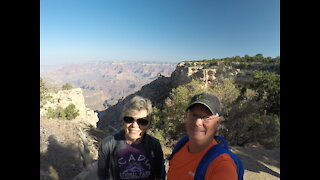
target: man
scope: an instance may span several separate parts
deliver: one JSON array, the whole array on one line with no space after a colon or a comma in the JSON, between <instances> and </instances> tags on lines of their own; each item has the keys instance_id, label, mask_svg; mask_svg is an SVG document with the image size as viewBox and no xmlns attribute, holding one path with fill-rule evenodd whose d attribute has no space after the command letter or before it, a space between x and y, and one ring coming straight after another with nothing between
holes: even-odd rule
<instances>
[{"instance_id":1,"label":"man","mask_svg":"<svg viewBox=\"0 0 320 180\"><path fill-rule=\"evenodd\" d=\"M220 103L217 97L206 93L202 93L194 96L187 107L185 118L185 129L189 139L174 155L169 162L169 168L167 178L169 180L181 179L188 180L193 180L198 166L202 158L211 147L217 145L217 142L214 138L218 130L220 123L223 119L220 116L221 112ZM236 165L229 154L221 154L210 163L204 176L206 180L235 180L238 178Z\"/></svg>"},{"instance_id":2,"label":"man","mask_svg":"<svg viewBox=\"0 0 320 180\"><path fill-rule=\"evenodd\" d=\"M122 124L123 130L114 135L104 138L101 144L98 155L98 176L100 180L111 179L142 180L165 179L165 171L163 153L160 143L157 139L145 133L150 125L152 109L152 105L150 100L139 96L135 96L125 104L121 115L122 119Z\"/></svg>"}]
</instances>

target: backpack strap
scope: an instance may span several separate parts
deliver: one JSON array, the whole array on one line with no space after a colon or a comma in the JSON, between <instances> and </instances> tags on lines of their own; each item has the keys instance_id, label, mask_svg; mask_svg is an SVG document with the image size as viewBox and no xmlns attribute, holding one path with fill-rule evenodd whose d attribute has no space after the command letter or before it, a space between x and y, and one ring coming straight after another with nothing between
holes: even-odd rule
<instances>
[{"instance_id":1,"label":"backpack strap","mask_svg":"<svg viewBox=\"0 0 320 180\"><path fill-rule=\"evenodd\" d=\"M223 143L219 144L219 143L215 145L211 148L208 151L205 155L201 160L196 170L195 176L194 179L197 180L201 180L205 179L206 172L208 167L210 164L214 159L222 154L229 154L230 156L233 160L237 168L238 180L243 180L244 171L242 163L238 156L237 156L228 149L228 145L225 139L221 136L215 136L215 138L218 142L219 140Z\"/></svg>"},{"instance_id":2,"label":"backpack strap","mask_svg":"<svg viewBox=\"0 0 320 180\"><path fill-rule=\"evenodd\" d=\"M227 141L221 136L214 136L214 138L218 143L223 145L225 149L229 149L229 147Z\"/></svg>"},{"instance_id":3,"label":"backpack strap","mask_svg":"<svg viewBox=\"0 0 320 180\"><path fill-rule=\"evenodd\" d=\"M226 149L221 145L220 144L216 144L216 145L209 149L209 150L201 160L196 170L196 172L194 178L196 180L204 180L205 178L206 172L208 167L213 160L220 155L224 153L226 153Z\"/></svg>"},{"instance_id":4,"label":"backpack strap","mask_svg":"<svg viewBox=\"0 0 320 180\"><path fill-rule=\"evenodd\" d=\"M223 145L226 150L225 153L229 154L229 156L233 159L235 164L237 168L238 179L241 180L243 180L244 172L244 170L242 162L240 158L235 154L231 152L228 146L228 144L226 140L221 136L214 136L215 140L222 145ZM221 142L223 143L220 143Z\"/></svg>"},{"instance_id":5,"label":"backpack strap","mask_svg":"<svg viewBox=\"0 0 320 180\"><path fill-rule=\"evenodd\" d=\"M174 154L180 150L189 139L187 135L184 136L178 141L173 150L171 154L167 159L167 160L171 160Z\"/></svg>"},{"instance_id":6,"label":"backpack strap","mask_svg":"<svg viewBox=\"0 0 320 180\"><path fill-rule=\"evenodd\" d=\"M221 155L226 153L230 155L230 156L234 161L234 162L237 167L238 180L243 180L244 171L242 163L238 156L237 156L229 150L229 147L227 141L221 136L214 136L215 139L218 143L208 150L208 151L201 160L196 170L196 172L194 178L196 180L201 180L205 179L205 175L208 167L213 160L217 157ZM178 141L173 150L171 154L167 159L167 160L171 160L175 153L179 151L189 139L187 135L185 135Z\"/></svg>"}]
</instances>

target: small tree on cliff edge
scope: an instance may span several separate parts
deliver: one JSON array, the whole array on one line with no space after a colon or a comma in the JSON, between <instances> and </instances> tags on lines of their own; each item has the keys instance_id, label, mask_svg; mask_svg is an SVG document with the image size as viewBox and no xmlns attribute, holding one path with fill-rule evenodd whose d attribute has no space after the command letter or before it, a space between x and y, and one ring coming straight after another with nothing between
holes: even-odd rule
<instances>
[{"instance_id":1,"label":"small tree on cliff edge","mask_svg":"<svg viewBox=\"0 0 320 180\"><path fill-rule=\"evenodd\" d=\"M64 110L64 112L67 120L68 118L68 120L75 119L78 115L79 117L79 110L77 109L76 108L74 104L71 104L67 106Z\"/></svg>"},{"instance_id":2,"label":"small tree on cliff edge","mask_svg":"<svg viewBox=\"0 0 320 180\"><path fill-rule=\"evenodd\" d=\"M71 84L69 83L67 83L62 86L62 90L69 90L73 88Z\"/></svg>"}]
</instances>

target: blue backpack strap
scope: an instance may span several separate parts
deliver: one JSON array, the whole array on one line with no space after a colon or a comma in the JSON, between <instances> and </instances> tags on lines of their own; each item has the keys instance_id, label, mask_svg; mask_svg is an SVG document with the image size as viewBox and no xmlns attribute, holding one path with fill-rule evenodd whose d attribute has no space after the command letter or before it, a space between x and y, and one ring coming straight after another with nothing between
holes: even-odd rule
<instances>
[{"instance_id":1,"label":"blue backpack strap","mask_svg":"<svg viewBox=\"0 0 320 180\"><path fill-rule=\"evenodd\" d=\"M217 144L210 149L209 150L201 160L196 170L195 176L194 179L197 180L201 180L205 179L206 172L208 167L210 164L214 159L222 154L226 153L230 155L230 156L234 161L234 162L237 167L238 180L243 180L244 171L242 163L240 159L233 153L228 149L228 145L225 139L221 136L215 136L215 138L218 142L220 139L222 143L221 144Z\"/></svg>"},{"instance_id":2,"label":"blue backpack strap","mask_svg":"<svg viewBox=\"0 0 320 180\"><path fill-rule=\"evenodd\" d=\"M225 153L229 154L232 159L233 159L236 166L237 166L237 170L238 178L239 180L243 180L244 172L244 170L242 162L238 156L230 151L230 149L229 149L227 141L221 136L214 136L215 140L219 143L219 141L223 143L222 144L226 150Z\"/></svg>"},{"instance_id":3,"label":"blue backpack strap","mask_svg":"<svg viewBox=\"0 0 320 180\"><path fill-rule=\"evenodd\" d=\"M201 160L196 170L195 176L194 179L203 180L205 177L206 172L208 167L213 160L220 155L225 153L229 154L232 159L233 159L236 166L237 166L238 180L243 180L244 171L242 163L238 156L237 156L229 150L228 144L226 140L221 136L214 136L214 137L219 144L217 144L210 149ZM184 145L189 139L187 135L184 135L178 142L175 146L171 154L171 155L166 159L171 160L174 154L181 149Z\"/></svg>"},{"instance_id":4,"label":"blue backpack strap","mask_svg":"<svg viewBox=\"0 0 320 180\"><path fill-rule=\"evenodd\" d=\"M226 153L226 149L222 146L219 144L217 144L210 149L209 150L201 160L196 170L196 172L194 178L196 180L204 180L205 178L206 172L209 165L215 158L224 153Z\"/></svg>"},{"instance_id":5,"label":"blue backpack strap","mask_svg":"<svg viewBox=\"0 0 320 180\"><path fill-rule=\"evenodd\" d=\"M173 150L171 154L171 155L166 159L171 160L174 154L181 149L184 145L189 139L187 135L184 136L178 141Z\"/></svg>"},{"instance_id":6,"label":"blue backpack strap","mask_svg":"<svg viewBox=\"0 0 320 180\"><path fill-rule=\"evenodd\" d=\"M214 136L214 138L218 143L223 145L225 149L229 149L229 147L227 141L221 136ZM220 143L221 140L222 143Z\"/></svg>"},{"instance_id":7,"label":"blue backpack strap","mask_svg":"<svg viewBox=\"0 0 320 180\"><path fill-rule=\"evenodd\" d=\"M228 151L228 153L232 159L233 159L235 164L236 164L237 168L238 180L243 180L244 172L244 170L242 162L239 157L230 151Z\"/></svg>"}]
</instances>

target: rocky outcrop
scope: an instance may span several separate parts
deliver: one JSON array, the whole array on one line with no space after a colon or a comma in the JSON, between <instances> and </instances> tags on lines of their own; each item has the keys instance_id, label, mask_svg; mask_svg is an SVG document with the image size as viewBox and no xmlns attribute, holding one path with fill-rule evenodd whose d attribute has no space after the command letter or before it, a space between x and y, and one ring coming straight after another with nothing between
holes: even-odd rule
<instances>
[{"instance_id":1,"label":"rocky outcrop","mask_svg":"<svg viewBox=\"0 0 320 180\"><path fill-rule=\"evenodd\" d=\"M193 79L198 79L204 82L205 87L206 86L214 81L215 79L220 78L234 78L240 74L241 74L240 69L236 68L235 66L229 65L225 65L217 62L217 63L213 65L207 62L182 62L178 64L177 65L176 70L173 72L171 76L172 80L172 84L174 84L174 86L177 86L185 84L189 82Z\"/></svg>"},{"instance_id":2,"label":"rocky outcrop","mask_svg":"<svg viewBox=\"0 0 320 180\"><path fill-rule=\"evenodd\" d=\"M170 77L164 77L160 76L156 79L150 83L143 86L140 90L135 93L121 99L116 105L110 106L105 110L99 112L99 121L97 127L101 129L108 130L112 133L120 129L121 120L119 119L121 111L123 104L135 95L143 96L149 98L152 102L154 106L161 109L163 105L165 100L169 95L172 89L184 84L188 83L195 79L202 81L204 86L208 86L213 83L218 79L223 78L230 78L234 79L236 83L250 83L253 81L252 74L252 70L260 70L264 68L268 68L272 65L268 65L259 63L252 63L245 66L246 68L240 69L244 65L239 62L233 62L215 61L217 62L201 61L197 62L193 61L188 61L184 62L177 63L176 69L172 73Z\"/></svg>"},{"instance_id":3,"label":"rocky outcrop","mask_svg":"<svg viewBox=\"0 0 320 180\"><path fill-rule=\"evenodd\" d=\"M204 82L204 87L214 82L215 79L225 77L236 76L241 70L230 67L210 66L209 67L208 63L198 62L182 62L177 64L176 69L172 73L170 77L164 77L160 76L155 80L150 83L143 86L140 90L135 93L128 96L123 99L116 104L110 107L103 111L99 111L99 121L97 127L101 129L107 130L111 133L118 131L121 127L121 123L120 116L123 105L126 101L130 100L133 96L138 95L148 98L151 100L154 106L161 109L163 105L165 100L169 95L172 89L184 84L191 82L194 78Z\"/></svg>"},{"instance_id":4,"label":"rocky outcrop","mask_svg":"<svg viewBox=\"0 0 320 180\"><path fill-rule=\"evenodd\" d=\"M97 113L87 108L86 108L81 88L76 89L66 90L49 94L52 96L51 100L44 105L40 110L40 180L47 180L51 179L70 180L85 169L91 168L98 157L98 149L101 139L108 134L95 128L98 121ZM50 107L54 109L59 106L63 108L67 107L70 104L74 104L79 111L79 116L74 120L48 119L46 116L47 111Z\"/></svg>"},{"instance_id":5,"label":"rocky outcrop","mask_svg":"<svg viewBox=\"0 0 320 180\"><path fill-rule=\"evenodd\" d=\"M49 94L52 98L40 109L40 116L46 116L47 113L49 108L56 109L56 107L61 106L59 107L65 108L70 104L74 104L77 110L78 108L79 112L79 116L73 121L80 121L91 125L96 128L96 124L98 121L98 114L92 110L88 108L86 108L85 101L81 88L74 88L76 89L58 91L57 93L53 93Z\"/></svg>"},{"instance_id":6,"label":"rocky outcrop","mask_svg":"<svg viewBox=\"0 0 320 180\"><path fill-rule=\"evenodd\" d=\"M153 105L158 108L162 108L165 100L169 96L172 89L184 84L191 82L193 79L197 79L203 82L205 87L213 83L220 78L233 78L235 82L242 83L249 83L253 81L250 71L258 69L259 70L260 66L255 64L251 68L251 70L238 68L242 64L235 62L228 65L218 62L214 63L202 62L182 62L176 65L176 69L172 73L170 77L166 77L160 76L156 79L150 83L143 86L140 90L135 93L123 98L116 104L107 108L107 109L103 111L99 111L99 121L97 125L99 129L107 130L111 133L114 133L121 129L121 121L120 116L123 105L135 95L139 95L148 98L152 101ZM93 162L93 165L88 168L77 175L74 179L75 180L96 179L97 164ZM249 165L252 162L248 162ZM277 175L277 172L273 173Z\"/></svg>"}]
</instances>

